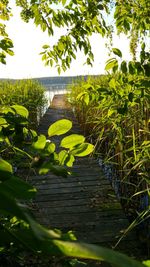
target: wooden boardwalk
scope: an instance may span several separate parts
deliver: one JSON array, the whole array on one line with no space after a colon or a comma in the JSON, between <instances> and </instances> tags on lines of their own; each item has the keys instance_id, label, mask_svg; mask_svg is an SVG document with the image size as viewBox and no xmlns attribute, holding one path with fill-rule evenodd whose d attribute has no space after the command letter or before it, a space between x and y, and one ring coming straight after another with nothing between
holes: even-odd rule
<instances>
[{"instance_id":1,"label":"wooden boardwalk","mask_svg":"<svg viewBox=\"0 0 150 267\"><path fill-rule=\"evenodd\" d=\"M87 158L79 158L74 165L72 172L72 175L67 178L58 177L50 173L46 175L30 177L33 185L39 190L35 200L37 208L35 211L35 215L39 222L46 226L53 228L59 228L64 231L73 230L79 240L101 245L108 247L112 247L117 242L118 238L122 232L129 224L109 182L104 176L96 160L91 158L85 157ZM51 107L47 111L42 120L39 127L39 133L47 134L47 130L50 124L59 119L66 118L73 120L73 128L71 131L75 133L81 133L80 128L72 112L69 108L64 108L64 98L61 94L54 97ZM129 254L129 252L135 254L136 249L135 234L130 234L126 238L121 241L117 249ZM57 143L61 140L58 136L52 139ZM132 247L132 252L130 251Z\"/></svg>"}]
</instances>

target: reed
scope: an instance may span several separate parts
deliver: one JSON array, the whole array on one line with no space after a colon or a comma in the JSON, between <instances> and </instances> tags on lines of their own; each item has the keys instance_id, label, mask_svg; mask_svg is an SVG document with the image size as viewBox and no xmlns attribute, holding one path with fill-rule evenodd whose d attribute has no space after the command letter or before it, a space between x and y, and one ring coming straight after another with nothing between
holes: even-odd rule
<instances>
[{"instance_id":1,"label":"reed","mask_svg":"<svg viewBox=\"0 0 150 267\"><path fill-rule=\"evenodd\" d=\"M150 106L150 88L149 84L150 80L147 76L142 73L134 75L121 73L109 74L105 76L101 76L96 79L89 78L86 82L82 80L71 86L69 98L74 108L76 114L81 124L85 134L96 144L99 157L102 157L104 162L112 165L115 171L115 175L119 181L120 199L129 217L135 218L144 205L147 206L148 204L143 202L145 198L147 199L149 195L148 184L149 184L150 158L150 122L149 118ZM112 183L114 183L113 178L112 179Z\"/></svg>"},{"instance_id":2,"label":"reed","mask_svg":"<svg viewBox=\"0 0 150 267\"><path fill-rule=\"evenodd\" d=\"M47 102L45 95L45 88L35 80L28 79L26 80L8 81L4 81L0 82L0 105L5 105L9 106L15 104L23 105L25 107L29 110L29 116L30 124L35 128L37 127L39 120L43 113L44 108Z\"/></svg>"}]
</instances>

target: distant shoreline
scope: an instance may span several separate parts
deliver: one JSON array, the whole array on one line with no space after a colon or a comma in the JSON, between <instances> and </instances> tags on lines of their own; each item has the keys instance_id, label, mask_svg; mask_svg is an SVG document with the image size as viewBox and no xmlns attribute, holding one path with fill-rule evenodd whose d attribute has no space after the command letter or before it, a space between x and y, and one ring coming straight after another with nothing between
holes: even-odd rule
<instances>
[{"instance_id":1,"label":"distant shoreline","mask_svg":"<svg viewBox=\"0 0 150 267\"><path fill-rule=\"evenodd\" d=\"M76 80L82 79L87 80L88 77L97 77L105 75L103 74L99 75L86 75L70 76L59 76L45 77L29 78L25 79L21 79L5 78L0 78L0 81L13 81L26 80L30 79L32 80L36 80L41 83L44 84L69 84Z\"/></svg>"}]
</instances>

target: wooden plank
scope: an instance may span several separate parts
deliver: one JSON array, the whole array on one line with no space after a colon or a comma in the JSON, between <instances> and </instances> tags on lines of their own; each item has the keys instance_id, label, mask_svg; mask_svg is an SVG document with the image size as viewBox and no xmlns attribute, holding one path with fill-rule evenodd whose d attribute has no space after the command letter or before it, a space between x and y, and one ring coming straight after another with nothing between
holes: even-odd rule
<instances>
[{"instance_id":1,"label":"wooden plank","mask_svg":"<svg viewBox=\"0 0 150 267\"><path fill-rule=\"evenodd\" d=\"M112 206L110 203L110 209L108 209L109 205L107 205L107 209L105 206L93 206L86 204L88 205L81 205L81 202L79 205L75 206L74 205L70 206L63 206L65 205L59 206L51 206L48 204L44 202L40 202L42 203L38 203L38 209L41 213L45 214L44 213L51 217L51 216L59 214L59 221L61 218L60 216L64 215L65 216L69 214L72 217L75 213L76 217L78 213L78 216L81 212L82 214L86 213L86 214L91 212L94 213L98 212L101 217L106 217L110 219L109 217L111 217L115 215L115 219L118 216L119 219L122 218L125 220L126 220L125 216L122 212L121 207L118 207L116 204L116 211L114 207L112 210ZM46 214L45 211L45 206L46 208ZM46 204L48 205L45 205Z\"/></svg>"},{"instance_id":2,"label":"wooden plank","mask_svg":"<svg viewBox=\"0 0 150 267\"><path fill-rule=\"evenodd\" d=\"M63 183L64 182L56 183L56 181L54 181L50 183L48 182L50 181L45 181L44 183L40 183L42 182L40 181L35 184L36 188L40 189L38 190L55 189L59 189L61 190L63 188L69 188L71 191L73 187L77 187L81 188L81 187L85 188L88 187L95 186L95 182L97 182L96 186L98 187L101 186L104 188L104 187L111 188L109 183L108 182L104 180L105 181L99 181L101 182L94 180L94 181L92 180L88 181L82 180L84 181L75 181L71 182L71 181Z\"/></svg>"},{"instance_id":3,"label":"wooden plank","mask_svg":"<svg viewBox=\"0 0 150 267\"><path fill-rule=\"evenodd\" d=\"M107 188L103 186L102 188L102 186L98 187L97 185L86 186L72 187L70 191L70 188L66 187L62 187L61 189L58 184L58 188L53 188L52 190L50 186L50 188L46 188L42 189L39 190L40 194L46 194L44 195L49 194L54 195L59 194L74 193L78 192L80 193L85 192L89 192L89 193L93 191L93 190L98 192L103 191L105 195L112 192L112 188Z\"/></svg>"},{"instance_id":4,"label":"wooden plank","mask_svg":"<svg viewBox=\"0 0 150 267\"><path fill-rule=\"evenodd\" d=\"M95 180L99 182L101 181L105 181L110 184L110 182L103 176L102 176L98 173L91 172L93 173L86 172L86 180L85 177L85 173L84 173L81 168L81 172L83 173L79 173L79 172L75 174L75 173L71 175L68 175L68 177L65 177L57 176L53 174L49 173L46 175L39 175L31 176L30 175L29 180L34 181L40 180L41 181L52 181L56 180L56 182L58 181L67 182L72 181L76 181L80 180L83 181L88 180L95 181Z\"/></svg>"},{"instance_id":5,"label":"wooden plank","mask_svg":"<svg viewBox=\"0 0 150 267\"><path fill-rule=\"evenodd\" d=\"M98 197L103 200L102 201L103 203L105 195L107 199L111 198L111 201L115 199L117 199L116 198L113 191L111 191L109 195L104 193L102 190L101 192L97 189L90 192L86 191L82 191L82 195L81 192L71 192L63 194L60 194L60 192L56 194L47 194L44 192L39 192L38 190L36 201L41 201L43 198L46 201L63 200L61 201L66 200L70 201L70 199L90 198L98 198Z\"/></svg>"},{"instance_id":6,"label":"wooden plank","mask_svg":"<svg viewBox=\"0 0 150 267\"><path fill-rule=\"evenodd\" d=\"M118 225L119 228L120 226L120 230L125 229L126 226L127 228L128 223L124 216L122 217L117 211L116 213L112 211L111 210L110 216L105 212L94 212L96 211L90 212L92 211L84 212L78 212L70 214L69 213L65 213L65 215L60 214L56 213L57 214L51 214L51 212L46 210L45 209L44 213L40 211L39 212L35 212L37 218L47 218L47 220L52 226L52 223L54 227L58 227L60 226L63 230L63 227L70 227L74 229L82 226L83 228L87 225L93 225L99 224L99 225L102 229L106 227L107 231L108 230L112 229ZM42 217L41 214L45 214ZM113 229L112 232L113 234Z\"/></svg>"},{"instance_id":7,"label":"wooden plank","mask_svg":"<svg viewBox=\"0 0 150 267\"><path fill-rule=\"evenodd\" d=\"M73 177L71 176L66 178L60 177L60 178L58 177L56 178L48 174L47 177L37 176L33 177L29 179L27 179L33 183L38 186L39 185L45 184L50 185L54 185L56 184L58 188L60 184L65 186L76 185L80 184L81 185L87 185L91 183L96 184L99 186L104 185L110 187L110 182L108 180L104 179L99 179L96 177L86 176L86 181L84 176L79 177Z\"/></svg>"},{"instance_id":8,"label":"wooden plank","mask_svg":"<svg viewBox=\"0 0 150 267\"><path fill-rule=\"evenodd\" d=\"M45 199L41 199L41 201L39 201L38 197L36 203L38 203L38 206L41 207L47 207L49 208L58 207L63 210L62 208L65 207L71 207L73 208L77 206L87 205L91 207L98 207L98 209L100 208L103 210L108 210L108 214L109 212L109 210L116 210L121 209L121 206L115 198L112 202L112 199L107 199L107 201L105 200L102 202L100 202L100 200L96 198L91 198L91 200L88 196L87 198L69 199L69 201L65 199L65 200L60 199L58 200L49 201L45 201Z\"/></svg>"}]
</instances>

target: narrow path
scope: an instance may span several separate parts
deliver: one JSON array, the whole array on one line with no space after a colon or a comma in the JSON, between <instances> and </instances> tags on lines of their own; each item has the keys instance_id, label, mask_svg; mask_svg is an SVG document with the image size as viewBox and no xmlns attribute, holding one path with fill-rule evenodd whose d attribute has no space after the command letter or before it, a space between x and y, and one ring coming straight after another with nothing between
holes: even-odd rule
<instances>
[{"instance_id":1,"label":"narrow path","mask_svg":"<svg viewBox=\"0 0 150 267\"><path fill-rule=\"evenodd\" d=\"M35 215L39 222L48 227L52 227L59 228L64 231L73 230L79 240L101 245L108 247L112 247L117 242L118 238L122 232L129 224L109 182L104 176L95 159L87 158L79 158L73 168L73 174L67 178L58 177L52 174L46 174L48 175L30 177L34 186L39 190L35 201L38 207L39 208L35 211ZM39 127L39 133L47 134L47 130L50 124L59 119L66 118L73 120L73 127L72 132L77 133L81 133L80 128L70 109L66 107L65 100L63 95L59 95L54 97L52 104L44 116ZM121 241L117 249L131 255L136 255L136 249L135 234L130 234ZM55 142L59 142L59 137L55 137Z\"/></svg>"}]
</instances>

